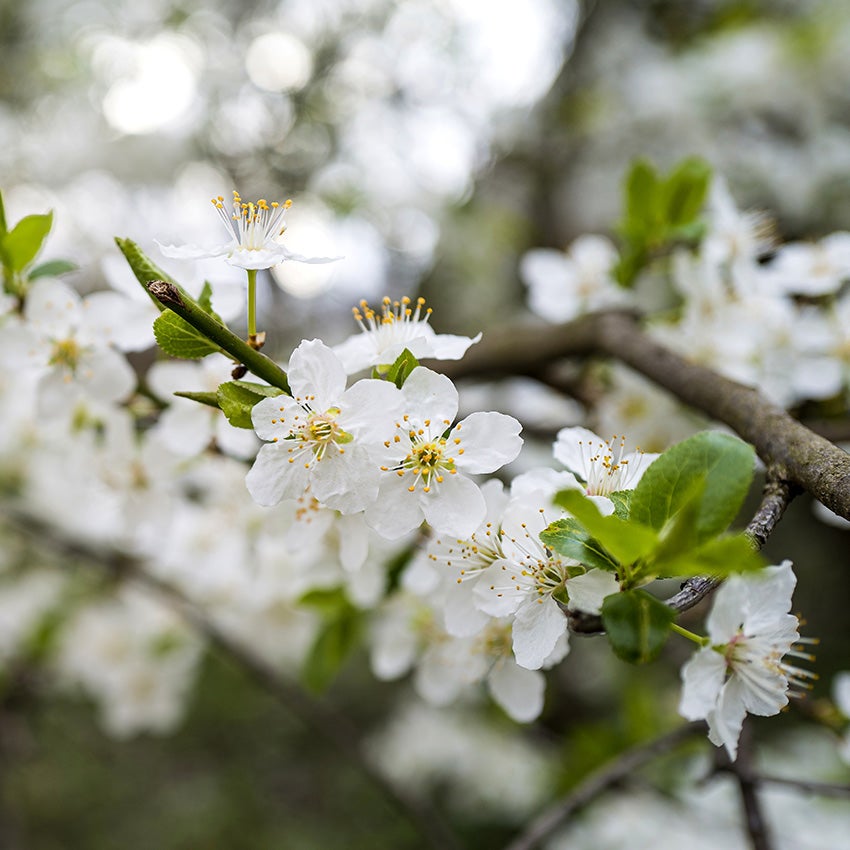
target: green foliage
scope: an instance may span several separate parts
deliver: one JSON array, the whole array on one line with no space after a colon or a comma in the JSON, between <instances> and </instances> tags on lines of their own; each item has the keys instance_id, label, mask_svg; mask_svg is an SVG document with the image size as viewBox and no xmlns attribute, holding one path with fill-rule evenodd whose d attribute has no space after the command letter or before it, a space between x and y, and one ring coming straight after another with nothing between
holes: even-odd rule
<instances>
[{"instance_id":1,"label":"green foliage","mask_svg":"<svg viewBox=\"0 0 850 850\"><path fill-rule=\"evenodd\" d=\"M734 437L718 432L702 432L670 448L647 469L634 492L612 494L616 513L603 517L595 503L576 488L558 492L554 501L572 515L552 523L539 535L545 546L590 568L602 569L616 573L624 591L631 591L661 576L689 577L699 575L726 576L732 573L758 570L766 563L745 534L725 534L738 512L752 480L754 460L753 448Z\"/></svg>"},{"instance_id":2,"label":"green foliage","mask_svg":"<svg viewBox=\"0 0 850 850\"><path fill-rule=\"evenodd\" d=\"M175 286L184 294L183 290L176 281L156 265L142 250L137 244L130 239L115 237L115 242L127 261L137 280L145 292L159 310L163 312L166 308L154 297L150 293L147 288L148 283L154 280L162 280Z\"/></svg>"},{"instance_id":3,"label":"green foliage","mask_svg":"<svg viewBox=\"0 0 850 850\"><path fill-rule=\"evenodd\" d=\"M666 177L661 176L651 163L642 159L635 161L625 179L624 217L618 227L622 242L620 261L615 270L615 277L622 286L631 287L637 276L654 258L666 252L675 245L696 243L703 233L703 226L699 216L706 197L711 178L711 170L708 164L699 158L688 158L679 163Z\"/></svg>"},{"instance_id":4,"label":"green foliage","mask_svg":"<svg viewBox=\"0 0 850 850\"><path fill-rule=\"evenodd\" d=\"M14 272L20 273L31 264L40 251L51 229L54 215L50 212L45 214L29 215L20 220L11 230L4 232L0 241L0 250L5 264Z\"/></svg>"},{"instance_id":5,"label":"green foliage","mask_svg":"<svg viewBox=\"0 0 850 850\"><path fill-rule=\"evenodd\" d=\"M657 543L657 536L651 529L634 522L622 519L616 515L602 516L596 504L577 490L566 490L556 494L555 503L568 510L601 545L615 559L621 564L630 564L646 556Z\"/></svg>"},{"instance_id":6,"label":"green foliage","mask_svg":"<svg viewBox=\"0 0 850 850\"><path fill-rule=\"evenodd\" d=\"M602 618L612 649L619 658L632 663L646 663L658 655L666 640L675 617L673 609L643 590L637 589L610 595L603 601Z\"/></svg>"},{"instance_id":7,"label":"green foliage","mask_svg":"<svg viewBox=\"0 0 850 850\"><path fill-rule=\"evenodd\" d=\"M29 272L28 277L30 281L43 277L50 277L57 276L78 270L78 267L75 263L65 260L58 259L50 261L40 264Z\"/></svg>"},{"instance_id":8,"label":"green foliage","mask_svg":"<svg viewBox=\"0 0 850 850\"><path fill-rule=\"evenodd\" d=\"M217 392L205 392L179 391L174 393L175 396L188 399L220 410Z\"/></svg>"},{"instance_id":9,"label":"green foliage","mask_svg":"<svg viewBox=\"0 0 850 850\"><path fill-rule=\"evenodd\" d=\"M265 398L274 397L282 394L282 390L278 388L240 380L220 384L216 394L217 404L224 413L231 425L241 428L253 429L252 416L252 409L257 403Z\"/></svg>"},{"instance_id":10,"label":"green foliage","mask_svg":"<svg viewBox=\"0 0 850 850\"><path fill-rule=\"evenodd\" d=\"M669 535L675 526L667 526L691 500L696 504L681 517L688 520L688 531L696 542L702 542L725 531L738 514L753 477L755 457L753 448L735 437L715 431L705 431L672 446L650 465L633 492L630 508L630 519ZM676 534L683 535L683 529L679 528Z\"/></svg>"},{"instance_id":11,"label":"green foliage","mask_svg":"<svg viewBox=\"0 0 850 850\"><path fill-rule=\"evenodd\" d=\"M563 518L552 523L540 536L545 546L566 557L574 559L591 568L597 568L609 571L616 572L619 564L604 548L599 542L588 533L580 522L573 518Z\"/></svg>"},{"instance_id":12,"label":"green foliage","mask_svg":"<svg viewBox=\"0 0 850 850\"><path fill-rule=\"evenodd\" d=\"M154 322L153 328L155 338L161 349L172 356L184 359L198 359L212 353L221 352L221 348L177 314L163 308L163 312ZM210 284L206 282L196 303L203 311L220 322L220 319L212 309ZM188 301L195 301L187 294L181 289L181 297Z\"/></svg>"},{"instance_id":13,"label":"green foliage","mask_svg":"<svg viewBox=\"0 0 850 850\"><path fill-rule=\"evenodd\" d=\"M302 679L307 687L316 692L324 691L331 683L354 648L359 645L364 630L364 614L350 603L341 589L311 591L303 596L299 603L320 611L324 617L324 621L305 660L302 672Z\"/></svg>"},{"instance_id":14,"label":"green foliage","mask_svg":"<svg viewBox=\"0 0 850 850\"><path fill-rule=\"evenodd\" d=\"M386 372L382 374L379 370L373 370L373 377L384 377L388 380L392 381L398 388L402 387L404 383L412 372L419 364L418 360L414 356L406 347Z\"/></svg>"}]
</instances>

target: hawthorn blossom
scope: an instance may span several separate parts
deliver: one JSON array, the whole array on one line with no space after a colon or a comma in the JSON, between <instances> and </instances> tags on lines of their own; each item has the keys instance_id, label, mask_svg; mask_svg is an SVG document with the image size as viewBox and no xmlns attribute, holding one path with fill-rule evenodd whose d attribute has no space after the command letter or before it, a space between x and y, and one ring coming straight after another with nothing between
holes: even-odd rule
<instances>
[{"instance_id":1,"label":"hawthorn blossom","mask_svg":"<svg viewBox=\"0 0 850 850\"><path fill-rule=\"evenodd\" d=\"M262 505L274 505L284 498L298 498L308 490L322 503L345 514L363 510L376 499L380 475L375 453L392 432L394 419L400 417L402 397L393 383L377 380L361 380L346 390L346 376L341 363L331 350L319 340L304 340L290 357L288 378L293 394L264 399L253 407L252 418L257 436L269 442L262 447L245 482L255 501Z\"/></svg>"},{"instance_id":2,"label":"hawthorn blossom","mask_svg":"<svg viewBox=\"0 0 850 850\"><path fill-rule=\"evenodd\" d=\"M376 501L366 510L366 521L383 536L393 540L417 527L425 519L436 532L466 538L478 528L486 514L485 500L478 486L466 475L492 472L516 458L522 445L519 421L497 412L476 412L452 427L458 407L458 393L451 380L424 367L416 367L402 387L405 413L395 421L394 433L386 440L380 487Z\"/></svg>"},{"instance_id":3,"label":"hawthorn blossom","mask_svg":"<svg viewBox=\"0 0 850 850\"><path fill-rule=\"evenodd\" d=\"M812 661L812 655L801 651L798 644L811 641L799 639L797 618L789 613L791 597L796 581L790 562L786 560L780 565L767 568L763 574L730 577L716 594L713 608L707 623L710 641L689 660L682 670L683 690L678 711L688 720L704 719L708 721L710 740L717 746L724 745L731 759L736 757L738 741L745 715L772 716L787 704L789 691L793 687L807 689L814 674L784 661L786 655Z\"/></svg>"},{"instance_id":4,"label":"hawthorn blossom","mask_svg":"<svg viewBox=\"0 0 850 850\"><path fill-rule=\"evenodd\" d=\"M231 207L232 213L227 211L222 195L211 200L230 237L227 242L216 247L206 248L192 245L180 246L164 245L157 243L165 256L178 259L202 259L222 257L231 265L248 270L268 269L286 260L310 263L323 263L332 262L340 258L328 257L317 257L311 258L291 252L277 240L285 231L284 219L286 211L291 207L291 200L270 203L264 199L253 202L243 202L239 194L234 189Z\"/></svg>"},{"instance_id":5,"label":"hawthorn blossom","mask_svg":"<svg viewBox=\"0 0 850 850\"><path fill-rule=\"evenodd\" d=\"M606 441L587 429L580 427L563 428L558 434L553 449L555 458L568 468L581 483L581 489L597 506L603 514L612 514L615 506L609 497L611 493L634 489L645 471L659 455L638 451L624 454L625 438L613 437L611 441Z\"/></svg>"},{"instance_id":6,"label":"hawthorn blossom","mask_svg":"<svg viewBox=\"0 0 850 850\"><path fill-rule=\"evenodd\" d=\"M363 332L356 334L332 349L342 361L349 375L371 366L379 367L391 365L404 350L408 349L417 359L430 358L441 360L460 360L469 347L481 339L480 333L473 338L447 334L436 334L429 323L432 308L425 308L425 299L420 297L413 306L410 298L406 296L394 302L388 296L383 299L380 312L370 307L364 299L353 311L354 317Z\"/></svg>"}]
</instances>

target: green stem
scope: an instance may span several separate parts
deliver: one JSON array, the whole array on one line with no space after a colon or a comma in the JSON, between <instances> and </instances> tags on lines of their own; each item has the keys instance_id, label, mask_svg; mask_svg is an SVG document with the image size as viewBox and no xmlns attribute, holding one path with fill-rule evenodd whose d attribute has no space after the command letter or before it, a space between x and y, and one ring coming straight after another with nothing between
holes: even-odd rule
<instances>
[{"instance_id":1,"label":"green stem","mask_svg":"<svg viewBox=\"0 0 850 850\"><path fill-rule=\"evenodd\" d=\"M707 646L709 642L709 638L698 635L674 623L670 625L671 630L696 643L701 646Z\"/></svg>"},{"instance_id":2,"label":"green stem","mask_svg":"<svg viewBox=\"0 0 850 850\"><path fill-rule=\"evenodd\" d=\"M249 340L256 338L257 331L256 322L256 288L257 270L248 268L247 273L248 278L247 327Z\"/></svg>"},{"instance_id":3,"label":"green stem","mask_svg":"<svg viewBox=\"0 0 850 850\"><path fill-rule=\"evenodd\" d=\"M155 280L148 284L148 291L162 304L173 311L206 337L247 367L253 374L289 394L290 390L286 374L274 361L251 346L207 313L194 301L172 284L161 280Z\"/></svg>"}]
</instances>

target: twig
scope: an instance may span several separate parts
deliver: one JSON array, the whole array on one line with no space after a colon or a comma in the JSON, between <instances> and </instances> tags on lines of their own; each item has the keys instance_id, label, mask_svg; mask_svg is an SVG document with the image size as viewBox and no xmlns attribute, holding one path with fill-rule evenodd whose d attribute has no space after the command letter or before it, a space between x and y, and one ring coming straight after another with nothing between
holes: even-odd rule
<instances>
[{"instance_id":1,"label":"twig","mask_svg":"<svg viewBox=\"0 0 850 850\"><path fill-rule=\"evenodd\" d=\"M521 326L492 331L460 361L440 363L439 369L453 378L500 374L533 374L559 358L603 354L629 365L683 402L726 424L753 446L767 467L775 469L781 477L803 488L840 516L850 519L850 455L804 426L756 390L733 381L704 366L695 364L655 341L640 328L636 315L622 311L608 311L587 315L567 324L551 326Z\"/></svg>"},{"instance_id":2,"label":"twig","mask_svg":"<svg viewBox=\"0 0 850 850\"><path fill-rule=\"evenodd\" d=\"M745 533L749 535L757 549L762 548L786 509L799 490L797 486L780 477L777 471L769 469L763 491L762 500L759 507L747 526ZM679 591L664 601L677 612L682 612L693 607L720 585L720 579L702 576L696 576L686 580ZM581 635L594 635L603 633L604 629L601 617L576 611L568 613L570 630Z\"/></svg>"},{"instance_id":3,"label":"twig","mask_svg":"<svg viewBox=\"0 0 850 850\"><path fill-rule=\"evenodd\" d=\"M274 361L244 341L197 305L185 293L181 293L174 284L163 280L154 280L147 284L147 291L163 305L178 315L218 346L233 356L239 363L243 364L255 375L287 393L290 392L286 374Z\"/></svg>"},{"instance_id":4,"label":"twig","mask_svg":"<svg viewBox=\"0 0 850 850\"><path fill-rule=\"evenodd\" d=\"M658 757L674 749L681 743L693 735L705 733L705 724L700 720L680 727L658 738L625 751L611 762L592 773L560 800L544 811L530 823L526 829L507 846L504 850L529 850L536 846L562 822L587 805L606 790L627 777L634 771Z\"/></svg>"},{"instance_id":5,"label":"twig","mask_svg":"<svg viewBox=\"0 0 850 850\"><path fill-rule=\"evenodd\" d=\"M304 724L333 745L337 751L361 772L394 808L413 825L430 846L438 850L458 850L460 844L449 826L435 810L425 802L414 798L395 786L375 768L361 750L359 732L344 715L322 700L313 698L300 686L223 631L193 602L176 586L151 574L139 559L113 548L104 548L68 537L39 520L7 506L1 506L4 519L42 545L47 545L66 555L96 563L114 577L131 581L153 592L177 610L187 623L227 660L246 673L285 708L298 717Z\"/></svg>"},{"instance_id":6,"label":"twig","mask_svg":"<svg viewBox=\"0 0 850 850\"><path fill-rule=\"evenodd\" d=\"M753 781L760 785L769 784L786 786L820 796L836 798L850 798L850 785L843 785L798 779L757 774L752 777Z\"/></svg>"},{"instance_id":7,"label":"twig","mask_svg":"<svg viewBox=\"0 0 850 850\"><path fill-rule=\"evenodd\" d=\"M738 784L746 829L752 850L773 850L774 845L771 840L765 816L758 794L758 782L751 770L752 755L751 736L745 725L739 740L737 758L734 762L728 758L725 748L721 747L716 750L716 770L732 773Z\"/></svg>"}]
</instances>

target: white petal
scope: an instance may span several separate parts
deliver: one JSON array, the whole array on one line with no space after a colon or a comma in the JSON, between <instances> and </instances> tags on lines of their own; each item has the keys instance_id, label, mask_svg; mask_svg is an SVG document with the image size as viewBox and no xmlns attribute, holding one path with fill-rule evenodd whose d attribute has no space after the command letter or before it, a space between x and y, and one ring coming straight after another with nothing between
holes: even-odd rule
<instances>
[{"instance_id":1,"label":"white petal","mask_svg":"<svg viewBox=\"0 0 850 850\"><path fill-rule=\"evenodd\" d=\"M620 592L619 584L614 574L600 569L593 569L584 574L569 579L566 586L569 596L569 608L592 614L600 614L603 601L606 596Z\"/></svg>"},{"instance_id":2,"label":"white petal","mask_svg":"<svg viewBox=\"0 0 850 850\"><path fill-rule=\"evenodd\" d=\"M381 473L365 449L354 444L350 444L345 447L344 455L331 447L320 461L315 462L311 476L311 487L316 498L327 506L344 514L353 514L364 510L376 500Z\"/></svg>"},{"instance_id":3,"label":"white petal","mask_svg":"<svg viewBox=\"0 0 850 850\"><path fill-rule=\"evenodd\" d=\"M415 367L401 389L405 399L406 412L419 420L430 419L439 422L445 420L452 422L457 414L458 404L458 393L451 380L447 377L423 367Z\"/></svg>"},{"instance_id":4,"label":"white petal","mask_svg":"<svg viewBox=\"0 0 850 850\"><path fill-rule=\"evenodd\" d=\"M429 493L421 492L419 496L420 505L425 518L435 531L462 539L469 538L483 521L486 515L486 504L478 486L462 474L445 475L444 481Z\"/></svg>"},{"instance_id":5,"label":"white petal","mask_svg":"<svg viewBox=\"0 0 850 850\"><path fill-rule=\"evenodd\" d=\"M275 505L284 498L297 498L303 495L309 483L309 472L301 462L288 463L289 454L281 450L277 445L267 444L260 449L256 460L246 477L246 485L254 501L261 505L268 506Z\"/></svg>"},{"instance_id":6,"label":"white petal","mask_svg":"<svg viewBox=\"0 0 850 850\"><path fill-rule=\"evenodd\" d=\"M300 404L291 397L283 394L279 396L263 399L253 406L251 413L254 429L257 435L263 440L273 440L281 438L289 434L295 425L295 416L300 417L299 421L304 423L308 414Z\"/></svg>"},{"instance_id":7,"label":"white petal","mask_svg":"<svg viewBox=\"0 0 850 850\"><path fill-rule=\"evenodd\" d=\"M409 492L406 486L397 479L394 472L386 472L383 476L375 502L366 510L365 517L368 524L379 534L386 539L395 540L418 527L424 519L417 495Z\"/></svg>"},{"instance_id":8,"label":"white petal","mask_svg":"<svg viewBox=\"0 0 850 850\"><path fill-rule=\"evenodd\" d=\"M493 698L513 720L523 723L531 722L539 716L544 704L545 680L543 674L536 670L529 670L519 666L509 659L504 659L495 665L487 681L488 688Z\"/></svg>"},{"instance_id":9,"label":"white petal","mask_svg":"<svg viewBox=\"0 0 850 850\"><path fill-rule=\"evenodd\" d=\"M344 392L347 378L344 368L332 350L320 340L303 340L290 357L288 377L293 396L303 401L310 396L315 396L315 401L310 401L310 407L315 411L323 412L332 406L338 404Z\"/></svg>"},{"instance_id":10,"label":"white petal","mask_svg":"<svg viewBox=\"0 0 850 850\"><path fill-rule=\"evenodd\" d=\"M473 474L492 472L516 458L522 447L523 441L519 434L522 428L521 424L511 416L494 412L476 412L467 417L452 430L448 441L460 438L459 446L465 450L463 455L455 454L457 467Z\"/></svg>"},{"instance_id":11,"label":"white petal","mask_svg":"<svg viewBox=\"0 0 850 850\"><path fill-rule=\"evenodd\" d=\"M341 427L361 440L383 441L394 432L394 423L402 413L404 398L399 389L389 381L370 379L365 379L357 382L342 394L338 405L341 411L339 419Z\"/></svg>"},{"instance_id":12,"label":"white petal","mask_svg":"<svg viewBox=\"0 0 850 850\"><path fill-rule=\"evenodd\" d=\"M369 532L362 515L356 514L348 516L341 516L337 519L336 524L338 530L340 562L347 572L355 572L365 563L369 549Z\"/></svg>"},{"instance_id":13,"label":"white petal","mask_svg":"<svg viewBox=\"0 0 850 850\"><path fill-rule=\"evenodd\" d=\"M542 599L534 598L526 602L518 609L513 625L513 648L517 664L528 669L535 670L542 666L567 628L567 619L556 602L550 598Z\"/></svg>"},{"instance_id":14,"label":"white petal","mask_svg":"<svg viewBox=\"0 0 850 850\"><path fill-rule=\"evenodd\" d=\"M436 335L431 341L432 352L430 356L439 360L456 360L461 359L471 345L475 344L482 338L482 334L478 333L474 338L456 335L442 334Z\"/></svg>"},{"instance_id":15,"label":"white petal","mask_svg":"<svg viewBox=\"0 0 850 850\"><path fill-rule=\"evenodd\" d=\"M679 707L679 713L688 720L705 719L715 708L724 679L726 668L725 660L721 654L708 647L699 650L684 666L681 673L683 686Z\"/></svg>"},{"instance_id":16,"label":"white petal","mask_svg":"<svg viewBox=\"0 0 850 850\"><path fill-rule=\"evenodd\" d=\"M586 481L588 480L590 473L588 458L597 452L591 451L605 446L605 441L588 429L581 427L568 427L558 432L553 449L554 457L568 469Z\"/></svg>"},{"instance_id":17,"label":"white petal","mask_svg":"<svg viewBox=\"0 0 850 850\"><path fill-rule=\"evenodd\" d=\"M483 570L473 589L473 597L476 607L492 617L501 617L513 614L529 595L530 587L518 584L514 571L515 566L502 558Z\"/></svg>"},{"instance_id":18,"label":"white petal","mask_svg":"<svg viewBox=\"0 0 850 850\"><path fill-rule=\"evenodd\" d=\"M739 681L733 677L728 680L721 690L716 709L708 715L707 719L709 724L709 737L713 743L724 745L730 758L736 760L738 742L746 712L741 696L741 686Z\"/></svg>"}]
</instances>

